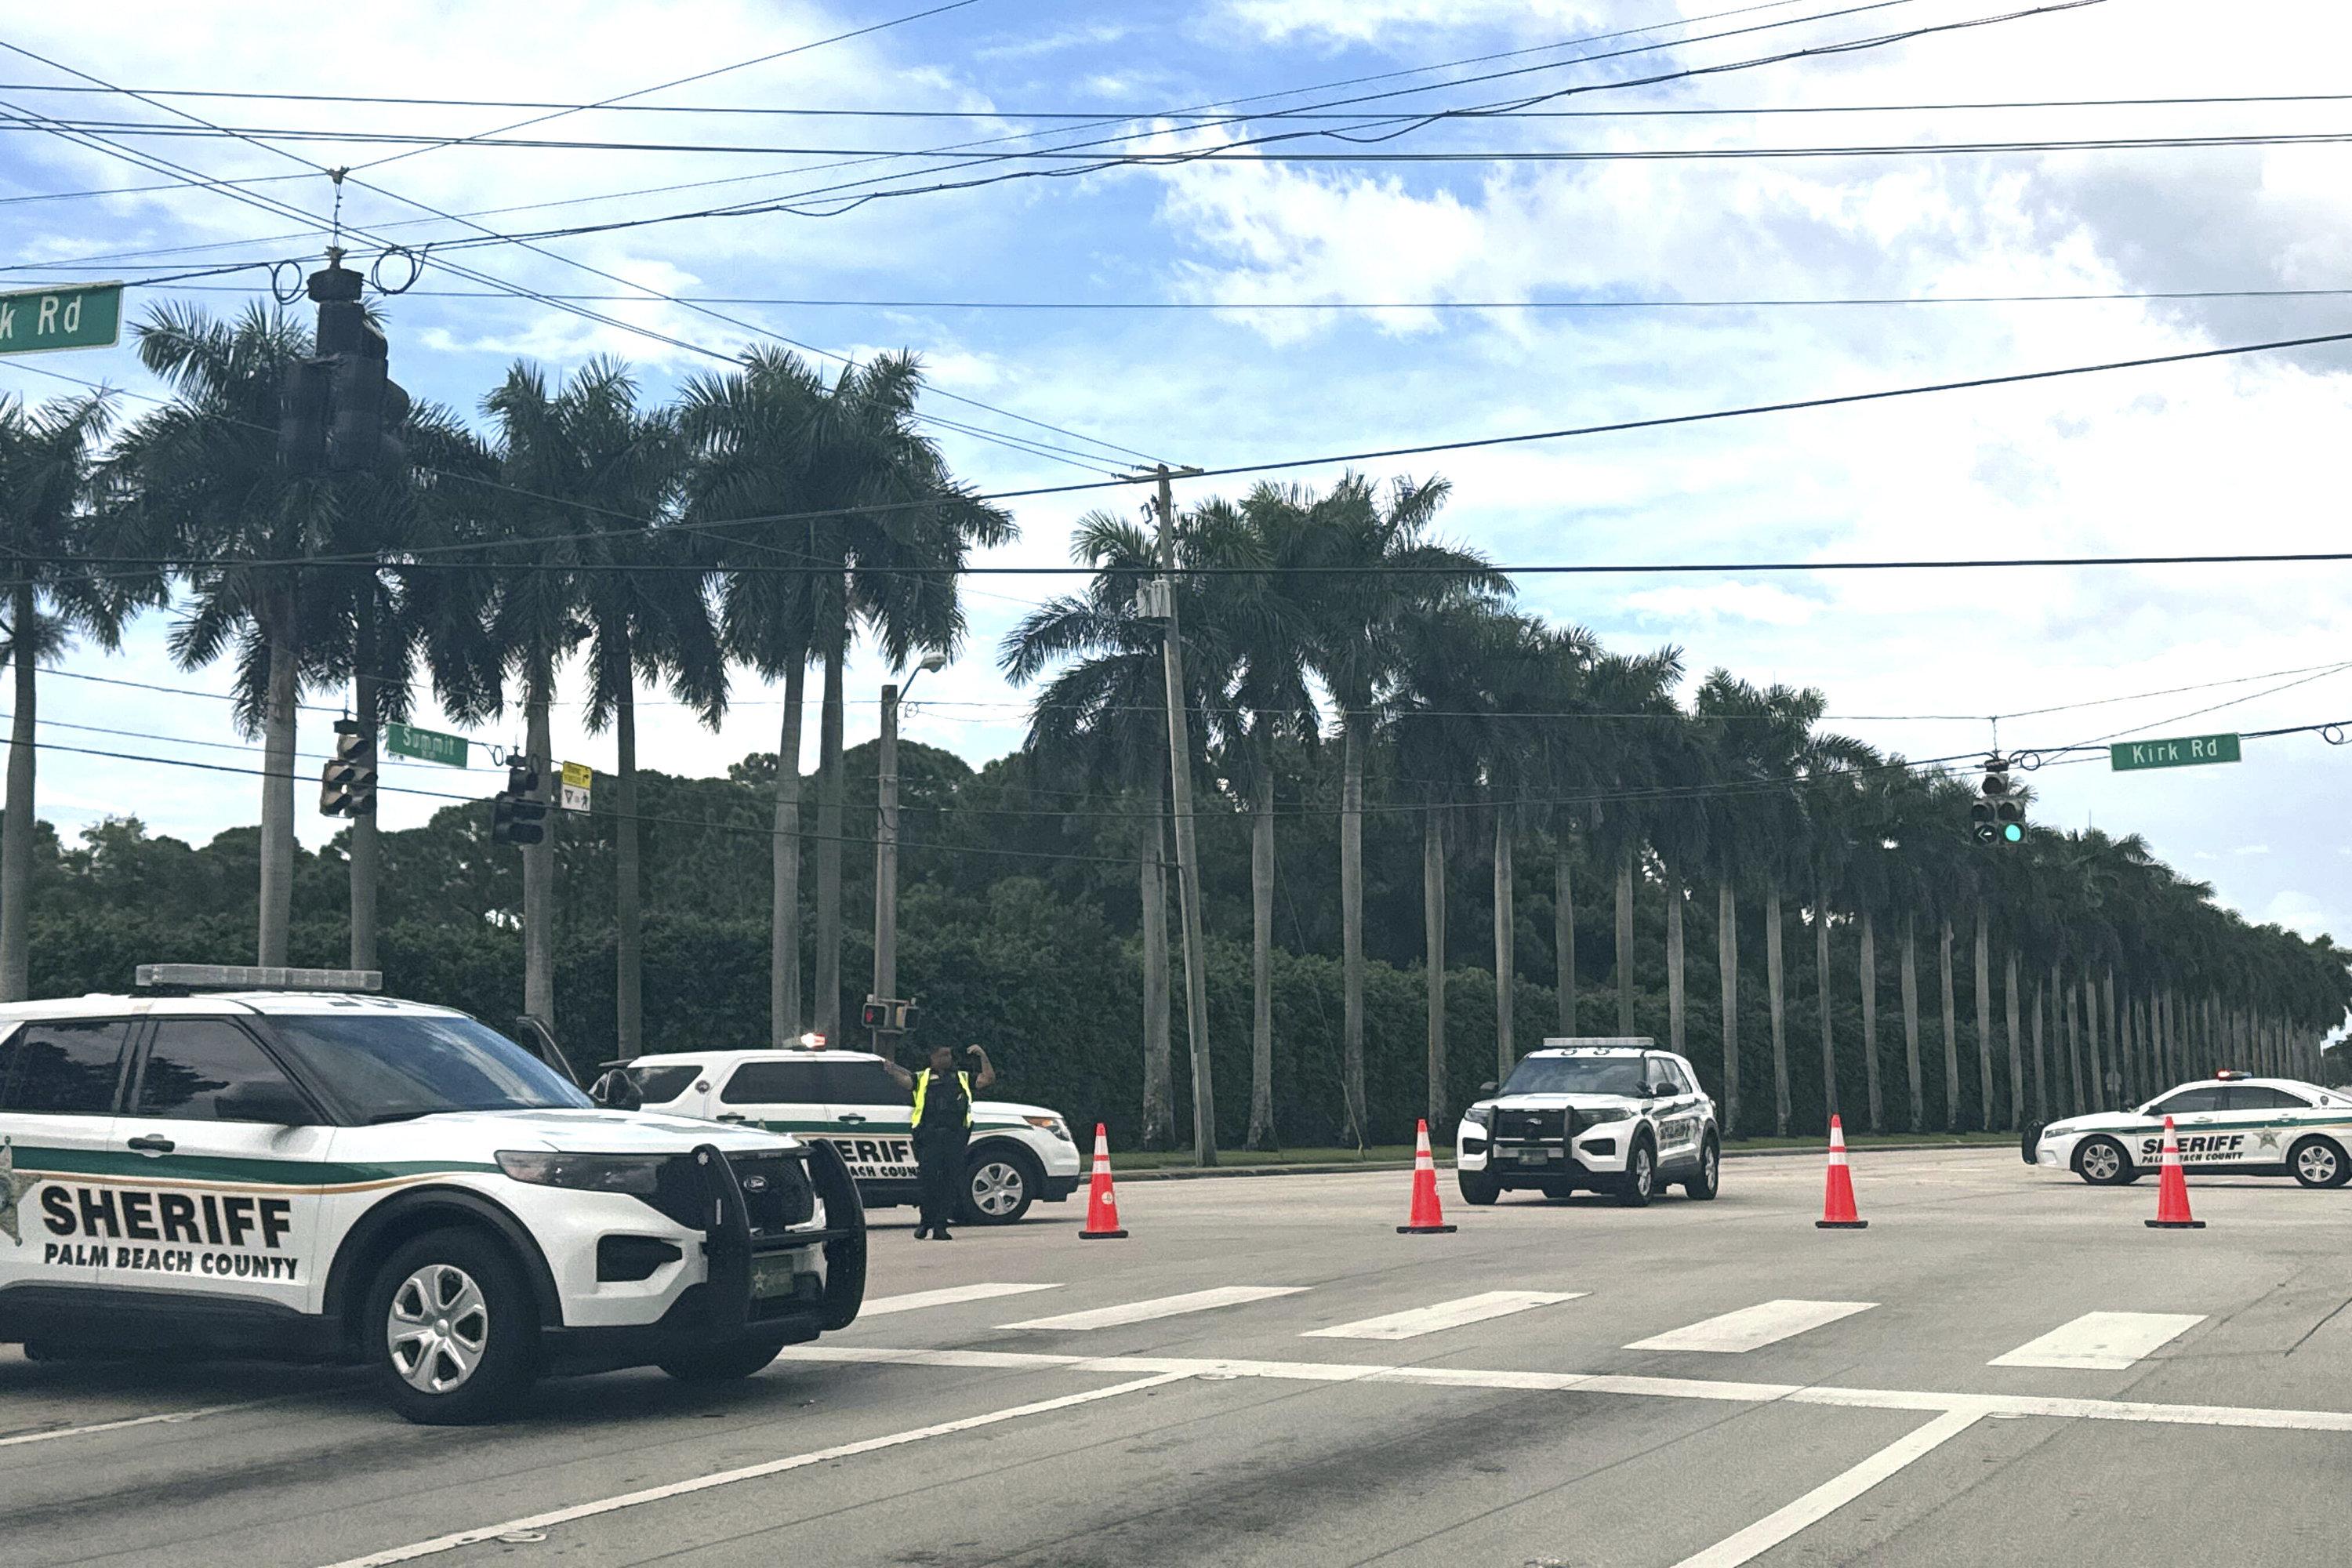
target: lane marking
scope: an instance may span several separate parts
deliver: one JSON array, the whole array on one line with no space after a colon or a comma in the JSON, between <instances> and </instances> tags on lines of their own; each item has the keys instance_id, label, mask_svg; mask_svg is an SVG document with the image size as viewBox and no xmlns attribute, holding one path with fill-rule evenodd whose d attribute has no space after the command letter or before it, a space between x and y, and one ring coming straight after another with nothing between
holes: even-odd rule
<instances>
[{"instance_id":1,"label":"lane marking","mask_svg":"<svg viewBox=\"0 0 2352 1568\"><path fill-rule=\"evenodd\" d=\"M75 1426L47 1429L0 1437L0 1447L10 1447L104 1433L152 1425L186 1423L205 1416L237 1412L307 1395L278 1395L266 1399L139 1416Z\"/></svg>"},{"instance_id":2,"label":"lane marking","mask_svg":"<svg viewBox=\"0 0 2352 1568\"><path fill-rule=\"evenodd\" d=\"M868 1300L860 1308L859 1318L871 1317L975 1300L981 1300L1062 1288L1058 1283L979 1283L967 1286L940 1289Z\"/></svg>"},{"instance_id":3,"label":"lane marking","mask_svg":"<svg viewBox=\"0 0 2352 1568\"><path fill-rule=\"evenodd\" d=\"M1722 1353L1743 1353L1875 1308L1875 1302L1805 1300L1782 1299L1764 1302L1629 1344L1622 1348L1636 1351L1686 1351Z\"/></svg>"},{"instance_id":4,"label":"lane marking","mask_svg":"<svg viewBox=\"0 0 2352 1568\"><path fill-rule=\"evenodd\" d=\"M1787 1505L1709 1548L1683 1560L1674 1568L1738 1568L1854 1500L1975 1424L1984 1412L1972 1408L1957 1408L1948 1411Z\"/></svg>"},{"instance_id":5,"label":"lane marking","mask_svg":"<svg viewBox=\"0 0 2352 1568\"><path fill-rule=\"evenodd\" d=\"M2094 1311L2083 1315L2044 1335L1990 1361L1987 1365L2088 1370L2123 1370L2206 1319L2203 1314L2167 1314Z\"/></svg>"},{"instance_id":6,"label":"lane marking","mask_svg":"<svg viewBox=\"0 0 2352 1568\"><path fill-rule=\"evenodd\" d=\"M1581 1298L1590 1292L1549 1293L1497 1289L1427 1307L1304 1332L1303 1337L1400 1341Z\"/></svg>"},{"instance_id":7,"label":"lane marking","mask_svg":"<svg viewBox=\"0 0 2352 1568\"><path fill-rule=\"evenodd\" d=\"M1183 1380L1190 1373L1162 1373L1108 1386L698 1477L453 1533L342 1561L331 1568L381 1568L521 1532L536 1532L583 1519L924 1440L1092 1403Z\"/></svg>"},{"instance_id":8,"label":"lane marking","mask_svg":"<svg viewBox=\"0 0 2352 1568\"><path fill-rule=\"evenodd\" d=\"M2352 1433L2352 1412L2163 1404L2074 1397L1861 1388L1595 1373L1498 1371L1369 1363L1271 1361L1132 1355L1082 1356L840 1346L823 1342L785 1348L779 1360L1002 1370L1059 1368L1109 1374L1157 1373L1220 1378L1250 1377L1332 1383L1360 1381L1451 1387L1558 1391L1761 1404L1777 1402L1851 1408L1913 1410L1930 1414L1969 1409L1983 1415L2023 1415L2235 1428Z\"/></svg>"},{"instance_id":9,"label":"lane marking","mask_svg":"<svg viewBox=\"0 0 2352 1568\"><path fill-rule=\"evenodd\" d=\"M1230 1286L1002 1325L1004 1329L1088 1331L1129 1324L1299 1293L1307 1288L1284 1287Z\"/></svg>"}]
</instances>

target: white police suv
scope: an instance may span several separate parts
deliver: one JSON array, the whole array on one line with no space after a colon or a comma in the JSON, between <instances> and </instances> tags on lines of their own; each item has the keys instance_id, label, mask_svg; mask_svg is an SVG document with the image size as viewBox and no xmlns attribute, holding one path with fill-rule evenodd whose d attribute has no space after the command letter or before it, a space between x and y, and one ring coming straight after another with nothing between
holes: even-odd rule
<instances>
[{"instance_id":1,"label":"white police suv","mask_svg":"<svg viewBox=\"0 0 2352 1568\"><path fill-rule=\"evenodd\" d=\"M2132 1110L2070 1117L2028 1131L2021 1152L2027 1163L2044 1170L2071 1171L2091 1184L2126 1184L2156 1170L2160 1163L2163 1119L2173 1118L2183 1166L2250 1175L2293 1176L2305 1187L2333 1188L2352 1180L2352 1095L2296 1080L2258 1078L2225 1071L2210 1079L2181 1085Z\"/></svg>"},{"instance_id":2,"label":"white police suv","mask_svg":"<svg viewBox=\"0 0 2352 1568\"><path fill-rule=\"evenodd\" d=\"M191 1350L368 1363L389 1403L413 1421L449 1424L490 1419L514 1404L541 1373L652 1363L687 1381L748 1376L788 1345L850 1323L864 1300L866 1235L856 1187L832 1149L769 1132L597 1108L559 1068L463 1013L372 995L373 973L154 964L139 973L159 993L0 1005L0 1342L22 1342L34 1358Z\"/></svg>"},{"instance_id":3,"label":"white police suv","mask_svg":"<svg viewBox=\"0 0 2352 1568\"><path fill-rule=\"evenodd\" d=\"M873 1053L819 1048L732 1050L645 1055L619 1066L644 1110L726 1123L751 1124L829 1145L841 1153L868 1209L919 1203L910 1092L898 1086ZM1064 1117L1044 1107L976 1099L959 1206L964 1224L1005 1225L1021 1220L1034 1201L1066 1201L1081 1182L1081 1159Z\"/></svg>"},{"instance_id":4,"label":"white police suv","mask_svg":"<svg viewBox=\"0 0 2352 1568\"><path fill-rule=\"evenodd\" d=\"M1481 1099L1465 1112L1456 1131L1456 1171L1460 1194L1472 1205L1492 1205L1504 1191L1533 1187L1550 1198L1565 1198L1580 1188L1612 1193L1627 1206L1643 1206L1661 1187L1679 1183L1692 1199L1712 1200L1718 1188L1720 1149L1716 1109L1685 1058L1658 1049L1647 1037L1550 1038L1517 1063L1505 1083L1482 1085Z\"/></svg>"}]
</instances>

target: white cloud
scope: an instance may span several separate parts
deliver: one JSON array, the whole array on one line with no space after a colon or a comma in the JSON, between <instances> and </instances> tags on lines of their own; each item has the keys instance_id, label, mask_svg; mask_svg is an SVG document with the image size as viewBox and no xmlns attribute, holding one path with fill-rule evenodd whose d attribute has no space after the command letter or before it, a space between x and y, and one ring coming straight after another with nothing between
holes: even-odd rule
<instances>
[{"instance_id":1,"label":"white cloud","mask_svg":"<svg viewBox=\"0 0 2352 1568\"><path fill-rule=\"evenodd\" d=\"M1727 583L1645 590L1627 595L1624 603L1649 621L1714 623L1721 619L1734 619L1785 626L1802 626L1823 607L1820 602L1790 594L1770 584Z\"/></svg>"}]
</instances>

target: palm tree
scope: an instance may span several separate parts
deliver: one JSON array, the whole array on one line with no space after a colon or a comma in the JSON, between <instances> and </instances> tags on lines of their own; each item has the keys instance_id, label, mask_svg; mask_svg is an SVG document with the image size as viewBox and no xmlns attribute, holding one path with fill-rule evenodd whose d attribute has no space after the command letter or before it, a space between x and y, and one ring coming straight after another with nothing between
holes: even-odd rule
<instances>
[{"instance_id":1,"label":"palm tree","mask_svg":"<svg viewBox=\"0 0 2352 1568\"><path fill-rule=\"evenodd\" d=\"M110 648L118 646L123 616L134 604L160 599L160 583L110 578L75 563L92 553L102 488L95 456L112 422L110 393L57 402L31 414L15 395L0 396L0 550L9 562L5 592L5 656L13 661L15 679L5 828L0 828L0 1001L25 1000L29 994L29 913L33 863L38 665L61 654L78 631Z\"/></svg>"},{"instance_id":2,"label":"palm tree","mask_svg":"<svg viewBox=\"0 0 2352 1568\"><path fill-rule=\"evenodd\" d=\"M1510 586L1480 554L1431 540L1429 533L1451 488L1441 477L1418 482L1400 477L1381 494L1368 478L1348 473L1319 502L1297 491L1320 526L1321 574L1300 589L1314 616L1314 634L1306 652L1337 710L1341 751L1340 881L1343 999L1341 1089L1349 1128L1360 1142L1365 1136L1363 878L1362 823L1365 770L1377 702L1392 679L1398 630L1409 620L1450 602L1498 601Z\"/></svg>"},{"instance_id":3,"label":"palm tree","mask_svg":"<svg viewBox=\"0 0 2352 1568\"><path fill-rule=\"evenodd\" d=\"M305 673L301 568L285 563L320 553L332 531L339 494L331 479L289 479L280 469L276 441L281 382L288 366L311 351L310 334L285 314L252 306L231 325L191 307L160 306L136 328L141 362L173 387L176 398L136 423L115 455L115 470L138 490L138 515L158 554L205 563L186 574L193 602L168 641L180 668L194 669L235 651L235 720L241 731L264 738L257 962L268 967L286 963L292 892L296 704Z\"/></svg>"}]
</instances>

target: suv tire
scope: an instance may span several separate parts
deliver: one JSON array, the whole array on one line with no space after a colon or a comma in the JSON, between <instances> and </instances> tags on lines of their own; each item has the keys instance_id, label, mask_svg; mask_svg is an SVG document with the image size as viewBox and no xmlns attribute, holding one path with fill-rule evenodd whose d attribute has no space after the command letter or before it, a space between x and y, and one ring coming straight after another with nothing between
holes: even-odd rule
<instances>
[{"instance_id":1,"label":"suv tire","mask_svg":"<svg viewBox=\"0 0 2352 1568\"><path fill-rule=\"evenodd\" d=\"M1626 1173L1618 1181L1617 1194L1621 1206L1645 1207L1654 1194L1657 1184L1657 1165L1654 1144L1645 1130L1635 1136L1629 1150Z\"/></svg>"},{"instance_id":2,"label":"suv tire","mask_svg":"<svg viewBox=\"0 0 2352 1568\"><path fill-rule=\"evenodd\" d=\"M1025 1215L1041 1188L1044 1176L1032 1157L1017 1145L999 1140L984 1143L968 1156L957 1203L958 1221L967 1225L997 1226L1015 1224Z\"/></svg>"},{"instance_id":3,"label":"suv tire","mask_svg":"<svg viewBox=\"0 0 2352 1568\"><path fill-rule=\"evenodd\" d=\"M773 1362L782 1348L781 1342L751 1342L719 1345L659 1361L659 1369L674 1379L689 1384L711 1384L739 1380L755 1374Z\"/></svg>"},{"instance_id":4,"label":"suv tire","mask_svg":"<svg viewBox=\"0 0 2352 1568\"><path fill-rule=\"evenodd\" d=\"M2287 1165L2301 1185L2315 1188L2332 1188L2340 1186L2352 1178L2352 1160L2347 1160L2342 1149L2330 1140L2314 1135L2299 1140L2290 1150Z\"/></svg>"},{"instance_id":5,"label":"suv tire","mask_svg":"<svg viewBox=\"0 0 2352 1568\"><path fill-rule=\"evenodd\" d=\"M1709 1134L1703 1138L1696 1166L1691 1178L1683 1184L1687 1197L1695 1201L1710 1201L1716 1197L1719 1189L1719 1146L1714 1135Z\"/></svg>"},{"instance_id":6,"label":"suv tire","mask_svg":"<svg viewBox=\"0 0 2352 1568\"><path fill-rule=\"evenodd\" d=\"M427 1232L402 1245L380 1267L365 1300L361 1327L361 1347L372 1363L374 1381L388 1404L409 1421L425 1425L467 1425L496 1420L513 1409L539 1375L541 1345L538 1311L521 1270L504 1244L477 1229L452 1227Z\"/></svg>"},{"instance_id":7,"label":"suv tire","mask_svg":"<svg viewBox=\"0 0 2352 1568\"><path fill-rule=\"evenodd\" d=\"M1457 1170L1457 1186L1465 1202L1475 1206L1491 1205L1496 1202L1502 1190L1499 1179L1488 1172Z\"/></svg>"}]
</instances>

